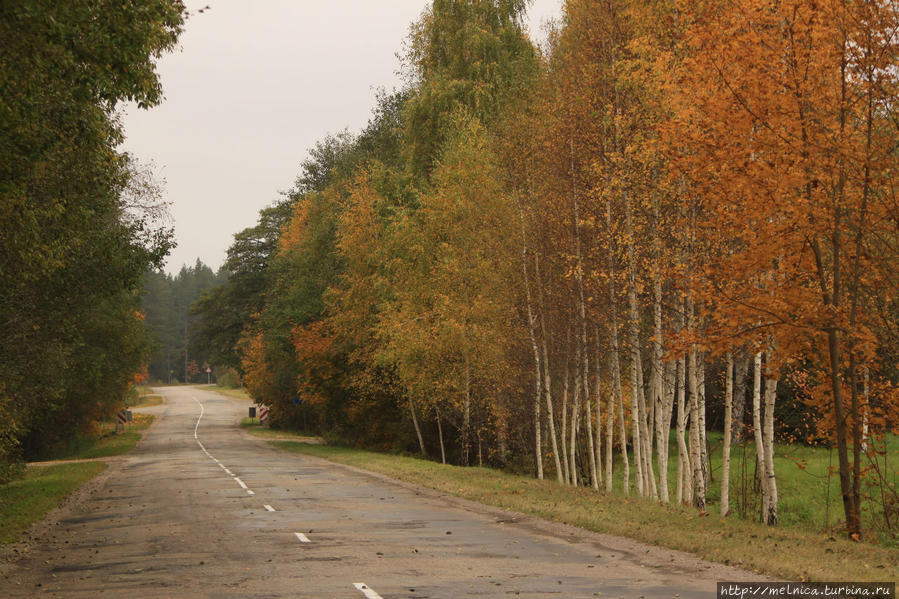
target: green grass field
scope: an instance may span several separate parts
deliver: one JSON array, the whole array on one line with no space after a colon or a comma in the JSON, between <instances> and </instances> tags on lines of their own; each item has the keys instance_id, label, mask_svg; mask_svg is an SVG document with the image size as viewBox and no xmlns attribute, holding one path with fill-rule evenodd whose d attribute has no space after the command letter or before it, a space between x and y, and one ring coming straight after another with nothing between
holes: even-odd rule
<instances>
[{"instance_id":1,"label":"green grass field","mask_svg":"<svg viewBox=\"0 0 899 599\"><path fill-rule=\"evenodd\" d=\"M882 545L854 542L801 525L784 525L773 528L735 517L721 518L713 511L704 516L694 509L623 496L619 493L606 494L587 489L561 486L553 480L540 480L487 468L450 466L416 458L376 453L340 447L315 445L293 441L269 441L272 445L291 451L312 455L375 472L474 501L573 525L590 530L623 536L668 548L686 551L711 560L789 580L819 580L876 581L895 580L899 567L899 549Z\"/></svg>"},{"instance_id":2,"label":"green grass field","mask_svg":"<svg viewBox=\"0 0 899 599\"><path fill-rule=\"evenodd\" d=\"M778 508L780 524L840 536L845 524L838 472L838 457L836 449L798 445L777 444L775 448L775 467L779 497ZM731 514L750 519L759 519L760 495L754 488L756 469L755 446L750 443L743 447L737 446L732 449L729 492ZM862 488L863 500L863 525L869 536L869 540L899 548L899 521L891 531L885 529L883 515L885 502L888 511L897 509L889 492L883 493L875 478L871 476ZM709 511L714 514L720 513L721 479L722 473L721 434L710 433L712 483L708 492ZM884 472L888 486L899 491L899 437L888 436L886 451L888 467ZM670 482L675 480L676 460L669 464ZM675 444L670 455L677 455ZM863 456L863 465L868 465L867 461Z\"/></svg>"}]
</instances>

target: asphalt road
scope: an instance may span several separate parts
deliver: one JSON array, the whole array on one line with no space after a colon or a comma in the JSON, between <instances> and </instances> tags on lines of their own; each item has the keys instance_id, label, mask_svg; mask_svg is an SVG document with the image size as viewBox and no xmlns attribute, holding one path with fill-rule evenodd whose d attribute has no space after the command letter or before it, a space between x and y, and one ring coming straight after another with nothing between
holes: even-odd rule
<instances>
[{"instance_id":1,"label":"asphalt road","mask_svg":"<svg viewBox=\"0 0 899 599\"><path fill-rule=\"evenodd\" d=\"M159 416L137 449L112 463L110 469L77 494L73 501L33 528L26 541L7 550L7 561L0 566L0 597L187 597L238 598L289 597L358 599L496 597L613 597L660 598L715 597L715 580L755 580L748 573L615 537L594 534L473 504L314 458L280 451L242 433L237 424L250 404L197 387L160 388L167 404L145 410Z\"/></svg>"}]
</instances>

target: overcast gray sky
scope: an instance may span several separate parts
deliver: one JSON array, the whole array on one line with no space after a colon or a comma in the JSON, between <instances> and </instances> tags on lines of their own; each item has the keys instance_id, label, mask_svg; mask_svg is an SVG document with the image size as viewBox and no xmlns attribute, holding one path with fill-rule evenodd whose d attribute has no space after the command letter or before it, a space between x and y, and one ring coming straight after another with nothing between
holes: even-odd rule
<instances>
[{"instance_id":1,"label":"overcast gray sky","mask_svg":"<svg viewBox=\"0 0 899 599\"><path fill-rule=\"evenodd\" d=\"M178 51L163 58L158 65L166 98L163 104L149 111L126 107L123 118L127 139L123 147L143 162L153 162L164 181L165 198L169 202L178 245L168 259L166 270L172 274L198 258L215 270L222 264L234 233L255 224L259 210L279 198L279 191L290 189L309 148L326 135L347 129L356 134L367 122L375 103L376 88L400 88L397 53L401 51L411 23L417 20L428 0L187 0L191 12L208 5L210 9L189 19ZM543 21L560 16L561 0L534 0L528 14L532 35L541 40Z\"/></svg>"}]
</instances>

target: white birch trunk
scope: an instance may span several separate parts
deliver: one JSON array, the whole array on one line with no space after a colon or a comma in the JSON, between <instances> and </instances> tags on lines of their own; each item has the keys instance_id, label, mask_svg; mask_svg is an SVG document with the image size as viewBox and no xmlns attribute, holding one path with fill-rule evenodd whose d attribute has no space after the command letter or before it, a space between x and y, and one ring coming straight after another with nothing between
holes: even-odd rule
<instances>
[{"instance_id":1,"label":"white birch trunk","mask_svg":"<svg viewBox=\"0 0 899 599\"><path fill-rule=\"evenodd\" d=\"M596 488L603 484L603 474L602 470L603 466L602 451L602 437L601 433L602 429L601 394L601 373L599 349L599 328L595 326L595 343L596 349L594 365L594 392L593 396L595 399L595 452L594 456L597 472L597 483Z\"/></svg>"},{"instance_id":2,"label":"white birch trunk","mask_svg":"<svg viewBox=\"0 0 899 599\"><path fill-rule=\"evenodd\" d=\"M568 409L570 369L566 359L566 363L564 372L563 391L561 411L561 428L562 454L563 460L562 464L564 471L564 480L566 484L571 484L571 471L569 459L569 452L566 445L568 434Z\"/></svg>"},{"instance_id":3,"label":"white birch trunk","mask_svg":"<svg viewBox=\"0 0 899 599\"><path fill-rule=\"evenodd\" d=\"M594 445L594 430L593 425L591 404L589 392L589 380L584 385L584 411L585 427L587 431L588 445L588 462L590 467L591 479L591 483L594 489L599 489L599 484L596 457L596 449Z\"/></svg>"},{"instance_id":4,"label":"white birch trunk","mask_svg":"<svg viewBox=\"0 0 899 599\"><path fill-rule=\"evenodd\" d=\"M763 429L762 425L761 410L761 385L762 353L759 352L755 354L754 363L752 404L753 414L753 425L758 468L760 475L760 482L762 493L762 517L763 519L767 506L767 499L769 495L768 487L769 481L767 474L767 464L765 458Z\"/></svg>"},{"instance_id":5,"label":"white birch trunk","mask_svg":"<svg viewBox=\"0 0 899 599\"><path fill-rule=\"evenodd\" d=\"M465 378L464 384L463 411L462 438L462 466L469 466L470 436L471 406L471 382L470 363L467 355L466 357L464 370Z\"/></svg>"},{"instance_id":6,"label":"white birch trunk","mask_svg":"<svg viewBox=\"0 0 899 599\"><path fill-rule=\"evenodd\" d=\"M703 503L705 506L706 501L706 497L710 484L710 459L708 451L706 412L705 360L704 354L700 351L697 356L697 379L698 401L699 428L701 471L703 479Z\"/></svg>"},{"instance_id":7,"label":"white birch trunk","mask_svg":"<svg viewBox=\"0 0 899 599\"><path fill-rule=\"evenodd\" d=\"M526 302L528 331L534 357L535 391L533 407L534 419L536 476L541 481L544 477L542 439L541 407L542 389L541 359L536 337L535 325L537 316L533 309L527 263L527 247L524 242L526 238L523 209L519 206L520 225L522 238L521 260Z\"/></svg>"},{"instance_id":8,"label":"white birch trunk","mask_svg":"<svg viewBox=\"0 0 899 599\"><path fill-rule=\"evenodd\" d=\"M869 378L869 370L866 365L863 369L863 396L864 402L862 406L862 432L861 449L862 453L867 454L868 452L869 424L869 403L870 399Z\"/></svg>"},{"instance_id":9,"label":"white birch trunk","mask_svg":"<svg viewBox=\"0 0 899 599\"><path fill-rule=\"evenodd\" d=\"M729 490L732 420L733 398L733 379L734 363L732 354L728 351L726 355L725 389L724 435L723 444L720 514L725 518L729 512Z\"/></svg>"},{"instance_id":10,"label":"white birch trunk","mask_svg":"<svg viewBox=\"0 0 899 599\"><path fill-rule=\"evenodd\" d=\"M765 398L764 421L763 425L765 473L768 479L765 518L766 525L776 526L778 521L778 494L774 463L774 411L776 396L777 379L772 378L765 378Z\"/></svg>"},{"instance_id":11,"label":"white birch trunk","mask_svg":"<svg viewBox=\"0 0 899 599\"><path fill-rule=\"evenodd\" d=\"M579 367L580 356L579 349L576 353L576 358L574 378L574 386L572 400L570 426L570 456L569 460L570 476L570 481L571 486L578 487L577 458L577 438L579 430L580 419L581 387L581 373Z\"/></svg>"},{"instance_id":12,"label":"white birch trunk","mask_svg":"<svg viewBox=\"0 0 899 599\"><path fill-rule=\"evenodd\" d=\"M607 419L607 425L605 441L605 452L604 459L605 475L604 482L606 491L612 491L613 463L614 421L615 407L612 388L613 384L611 377L607 384L607 399L606 403ZM597 326L596 335L596 343L595 366L596 377L597 431L601 428L600 410L601 392L600 375L601 369L599 331ZM601 463L599 441L597 441L597 467ZM599 432L596 437L599 439Z\"/></svg>"},{"instance_id":13,"label":"white birch trunk","mask_svg":"<svg viewBox=\"0 0 899 599\"><path fill-rule=\"evenodd\" d=\"M699 412L698 367L697 352L694 348L688 355L688 384L690 412L690 461L692 468L692 502L695 507L701 510L705 510L705 498L702 451L701 447L702 439L700 428L701 422Z\"/></svg>"},{"instance_id":14,"label":"white birch trunk","mask_svg":"<svg viewBox=\"0 0 899 599\"><path fill-rule=\"evenodd\" d=\"M687 399L686 388L686 376L687 358L682 356L678 359L677 386L677 428L678 456L677 477L676 500L678 504L692 502L692 473L689 457L689 451L686 440L686 429L689 415L689 411L686 403Z\"/></svg>"},{"instance_id":15,"label":"white birch trunk","mask_svg":"<svg viewBox=\"0 0 899 599\"><path fill-rule=\"evenodd\" d=\"M441 454L441 460L442 464L446 464L446 457L442 424L439 409L435 405L435 410L438 430L438 434Z\"/></svg>"},{"instance_id":16,"label":"white birch trunk","mask_svg":"<svg viewBox=\"0 0 899 599\"><path fill-rule=\"evenodd\" d=\"M616 408L619 415L619 433L620 451L623 469L623 494L628 497L630 490L630 464L627 452L627 441L620 364L620 347L618 334L617 299L615 284L616 271L613 253L610 248L608 256L609 284L609 303L611 311L611 320L610 327L612 347L611 363L614 397L610 398L610 425L613 419ZM612 231L611 202L606 204L606 222L608 230ZM611 469L609 469L607 486L611 491ZM614 426L610 426L609 435L611 438Z\"/></svg>"},{"instance_id":17,"label":"white birch trunk","mask_svg":"<svg viewBox=\"0 0 899 599\"><path fill-rule=\"evenodd\" d=\"M427 456L427 452L424 443L415 408L414 403L410 396L409 401L409 405L411 413L414 429L416 433L420 448L420 451L423 456Z\"/></svg>"},{"instance_id":18,"label":"white birch trunk","mask_svg":"<svg viewBox=\"0 0 899 599\"><path fill-rule=\"evenodd\" d=\"M657 271L654 275L653 288L653 303L654 331L653 340L651 400L655 435L659 482L657 496L662 503L669 503L667 476L668 435L668 422L665 418L665 402L663 398L663 379L664 367L662 363L662 345L663 341L662 318L662 292L660 275Z\"/></svg>"},{"instance_id":19,"label":"white birch trunk","mask_svg":"<svg viewBox=\"0 0 899 599\"><path fill-rule=\"evenodd\" d=\"M555 424L554 411L554 403L552 397L551 373L547 342L547 334L545 320L545 308L543 296L539 262L539 255L534 251L535 275L541 316L540 320L541 330L541 341L543 373L543 387L545 395L547 414L547 426L550 432L550 438L558 483L563 483L563 470L561 464L559 446Z\"/></svg>"}]
</instances>

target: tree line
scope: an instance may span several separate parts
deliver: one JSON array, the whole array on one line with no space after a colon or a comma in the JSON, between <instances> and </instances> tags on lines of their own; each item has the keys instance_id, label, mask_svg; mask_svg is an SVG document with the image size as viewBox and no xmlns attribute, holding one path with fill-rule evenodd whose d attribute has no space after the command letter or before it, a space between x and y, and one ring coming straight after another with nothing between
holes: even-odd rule
<instances>
[{"instance_id":1,"label":"tree line","mask_svg":"<svg viewBox=\"0 0 899 599\"><path fill-rule=\"evenodd\" d=\"M164 207L152 170L118 149L124 135L116 111L127 100L145 108L161 102L161 91L154 60L175 45L186 15L181 2L171 0L89 1L52 2L24 0L0 3L0 299L0 479L8 477L18 459L38 456L48 447L91 429L97 421L111 415L147 356L147 341L138 302L142 275L151 265L160 265L172 244L171 231L158 223Z\"/></svg>"},{"instance_id":2,"label":"tree line","mask_svg":"<svg viewBox=\"0 0 899 599\"><path fill-rule=\"evenodd\" d=\"M168 384L181 383L207 383L206 369L211 365L205 340L199 340L191 307L204 293L227 280L228 272L223 268L216 272L198 259L193 266L184 265L176 275L170 275L161 270L149 271L144 278L141 305L147 331L150 337L151 351L146 367L147 382Z\"/></svg>"},{"instance_id":3,"label":"tree line","mask_svg":"<svg viewBox=\"0 0 899 599\"><path fill-rule=\"evenodd\" d=\"M238 370L254 399L271 407L276 426L311 426L364 446L409 451L461 465L487 464L531 471L535 476L610 491L620 471L620 492L705 509L711 488L709 430L723 430L720 511L728 515L729 455L736 441L755 448L760 519L772 526L779 520L774 443L787 440L828 444L836 448L847 535L861 539L863 482L886 469L884 438L896 425L896 274L898 204L892 180L897 158L897 9L891 3L734 0L705 2L569 0L545 47L536 47L523 31L524 0L434 0L410 30L404 57L406 87L381 96L364 130L328 137L312 149L291 192L236 237L228 258L229 281L204 296L194 309L214 363ZM898 490L882 476L885 518Z\"/></svg>"}]
</instances>

